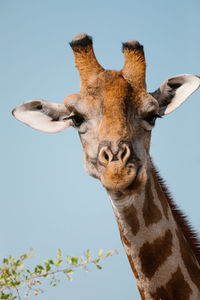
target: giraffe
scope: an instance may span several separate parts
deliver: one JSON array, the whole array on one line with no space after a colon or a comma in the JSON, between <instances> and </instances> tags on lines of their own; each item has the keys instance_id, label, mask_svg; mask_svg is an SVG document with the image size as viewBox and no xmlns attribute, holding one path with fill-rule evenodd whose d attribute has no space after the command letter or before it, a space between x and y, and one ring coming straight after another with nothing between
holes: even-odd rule
<instances>
[{"instance_id":1,"label":"giraffe","mask_svg":"<svg viewBox=\"0 0 200 300\"><path fill-rule=\"evenodd\" d=\"M125 61L123 68L119 71L105 70L98 62L94 54L92 38L83 32L73 38L70 44L75 57L75 63L80 75L80 92L68 95L64 100L64 104L52 103L42 100L30 100L16 107L12 112L15 118L35 129L45 132L54 133L61 131L71 126L75 127L79 134L83 149L84 157L84 166L89 175L99 179L109 195L119 229L122 242L135 278L142 300L195 300L200 299L200 243L196 233L189 225L185 216L178 210L153 164L149 153L151 137L151 132L157 119L174 111L200 86L200 77L192 74L184 74L172 77L164 81L154 93L147 93L145 79L146 66L143 46L137 41L128 41L122 45Z\"/></svg>"}]
</instances>

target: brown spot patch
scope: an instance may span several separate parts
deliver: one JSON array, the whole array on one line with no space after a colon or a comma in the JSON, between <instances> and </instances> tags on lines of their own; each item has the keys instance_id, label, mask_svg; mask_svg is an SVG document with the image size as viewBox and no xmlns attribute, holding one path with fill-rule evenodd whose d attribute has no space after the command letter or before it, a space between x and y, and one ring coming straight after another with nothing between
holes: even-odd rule
<instances>
[{"instance_id":1,"label":"brown spot patch","mask_svg":"<svg viewBox=\"0 0 200 300\"><path fill-rule=\"evenodd\" d=\"M190 287L187 282L186 282L182 273L180 267L178 267L176 272L172 274L172 276L170 280L168 282L165 287L159 287L154 295L151 296L156 297L155 299L170 300L174 299L175 300L188 300L190 299L190 295L192 291Z\"/></svg>"},{"instance_id":2,"label":"brown spot patch","mask_svg":"<svg viewBox=\"0 0 200 300\"><path fill-rule=\"evenodd\" d=\"M151 186L150 179L149 179L146 186L145 193L145 199L143 209L143 216L145 223L146 226L148 227L148 226L158 222L162 217L162 215L159 209L155 204L153 200L153 196Z\"/></svg>"},{"instance_id":3,"label":"brown spot patch","mask_svg":"<svg viewBox=\"0 0 200 300\"><path fill-rule=\"evenodd\" d=\"M163 211L166 218L168 219L168 208L169 208L166 196L165 195L161 188L161 187L156 177L156 175L154 169L152 169L153 177L156 190L158 197L162 206Z\"/></svg>"},{"instance_id":4,"label":"brown spot patch","mask_svg":"<svg viewBox=\"0 0 200 300\"><path fill-rule=\"evenodd\" d=\"M157 270L172 253L172 234L170 230L167 230L164 236L157 238L152 244L148 242L144 243L140 250L139 256L141 260L142 270L146 277L151 278Z\"/></svg>"},{"instance_id":5,"label":"brown spot patch","mask_svg":"<svg viewBox=\"0 0 200 300\"><path fill-rule=\"evenodd\" d=\"M191 279L195 285L199 288L200 286L200 267L199 267L194 255L189 246L183 235L180 231L177 231L177 235L179 239L180 249L183 260Z\"/></svg>"},{"instance_id":6,"label":"brown spot patch","mask_svg":"<svg viewBox=\"0 0 200 300\"><path fill-rule=\"evenodd\" d=\"M123 245L127 246L127 248L131 249L131 244L128 240L124 234L124 232L123 228L121 224L121 222L115 211L116 210L114 210L118 225L120 231L120 235ZM138 274L134 265L132 257L127 253L126 253L132 270L135 277L137 279L139 278ZM126 248L125 249L126 251Z\"/></svg>"},{"instance_id":7,"label":"brown spot patch","mask_svg":"<svg viewBox=\"0 0 200 300\"><path fill-rule=\"evenodd\" d=\"M135 207L132 204L130 207L126 208L123 209L123 216L126 223L130 226L132 234L135 235L136 235L139 230L139 223L137 215L137 211Z\"/></svg>"},{"instance_id":8,"label":"brown spot patch","mask_svg":"<svg viewBox=\"0 0 200 300\"><path fill-rule=\"evenodd\" d=\"M163 180L159 175L158 171L157 171L152 162L152 168L161 188L164 193L168 203L176 222L178 226L181 230L184 236L188 243L190 248L197 260L200 266L200 243L199 236L196 231L192 228L185 215L182 213L174 202Z\"/></svg>"}]
</instances>

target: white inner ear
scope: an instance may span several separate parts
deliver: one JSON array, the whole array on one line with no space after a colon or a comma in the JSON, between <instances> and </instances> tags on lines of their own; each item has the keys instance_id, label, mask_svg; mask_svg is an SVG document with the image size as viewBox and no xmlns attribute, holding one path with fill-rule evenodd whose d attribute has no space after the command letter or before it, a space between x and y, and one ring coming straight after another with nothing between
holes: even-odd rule
<instances>
[{"instance_id":1,"label":"white inner ear","mask_svg":"<svg viewBox=\"0 0 200 300\"><path fill-rule=\"evenodd\" d=\"M164 113L165 115L170 113L176 109L193 93L199 88L200 84L200 78L194 75L190 74L184 74L182 75L175 76L172 78L175 78L182 77L184 81L183 85L182 85L178 88L177 89L174 97L170 103L168 105Z\"/></svg>"},{"instance_id":2,"label":"white inner ear","mask_svg":"<svg viewBox=\"0 0 200 300\"><path fill-rule=\"evenodd\" d=\"M51 103L43 100L30 100L20 105L14 109L12 113L16 119L37 130L49 133L55 133L63 130L70 126L71 121L66 119L67 117L67 112L64 104Z\"/></svg>"}]
</instances>

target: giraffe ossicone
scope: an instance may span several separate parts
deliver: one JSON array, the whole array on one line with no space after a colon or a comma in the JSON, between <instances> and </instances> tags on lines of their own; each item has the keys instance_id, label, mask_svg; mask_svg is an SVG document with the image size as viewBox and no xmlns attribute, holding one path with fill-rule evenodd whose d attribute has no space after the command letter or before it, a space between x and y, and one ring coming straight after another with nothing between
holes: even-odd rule
<instances>
[{"instance_id":1,"label":"giraffe ossicone","mask_svg":"<svg viewBox=\"0 0 200 300\"><path fill-rule=\"evenodd\" d=\"M79 72L81 85L79 93L68 95L65 99L63 104L52 103L42 100L33 100L25 102L12 111L15 118L35 129L51 133L59 132L71 126L75 127L78 131L83 148L85 170L92 176L99 179L109 194L119 228L122 241L137 283L142 299L149 300L200 300L200 244L196 234L189 225L183 214L178 210L154 167L149 154L151 135L156 119L174 111L200 86L200 77L192 74L183 74L169 78L153 93L147 93L145 78L146 66L143 48L137 41L129 41L123 44L123 50L125 61L122 70L118 71L106 70L98 63L93 50L92 38L82 33L75 36L70 44L74 53L76 66Z\"/></svg>"}]
</instances>

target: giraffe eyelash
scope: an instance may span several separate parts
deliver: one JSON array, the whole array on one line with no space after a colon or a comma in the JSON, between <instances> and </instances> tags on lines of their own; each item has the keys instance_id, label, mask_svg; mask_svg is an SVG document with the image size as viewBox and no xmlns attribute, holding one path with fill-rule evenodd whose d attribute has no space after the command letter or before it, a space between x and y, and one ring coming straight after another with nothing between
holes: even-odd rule
<instances>
[{"instance_id":1,"label":"giraffe eyelash","mask_svg":"<svg viewBox=\"0 0 200 300\"><path fill-rule=\"evenodd\" d=\"M76 128L80 127L85 120L80 114L73 114L75 113L72 114L62 120L69 120L71 119L75 127L78 127Z\"/></svg>"},{"instance_id":2,"label":"giraffe eyelash","mask_svg":"<svg viewBox=\"0 0 200 300\"><path fill-rule=\"evenodd\" d=\"M154 112L152 112L148 114L144 117L142 118L152 126L156 125L155 124L156 119L158 118L162 118L163 117L159 114Z\"/></svg>"}]
</instances>

